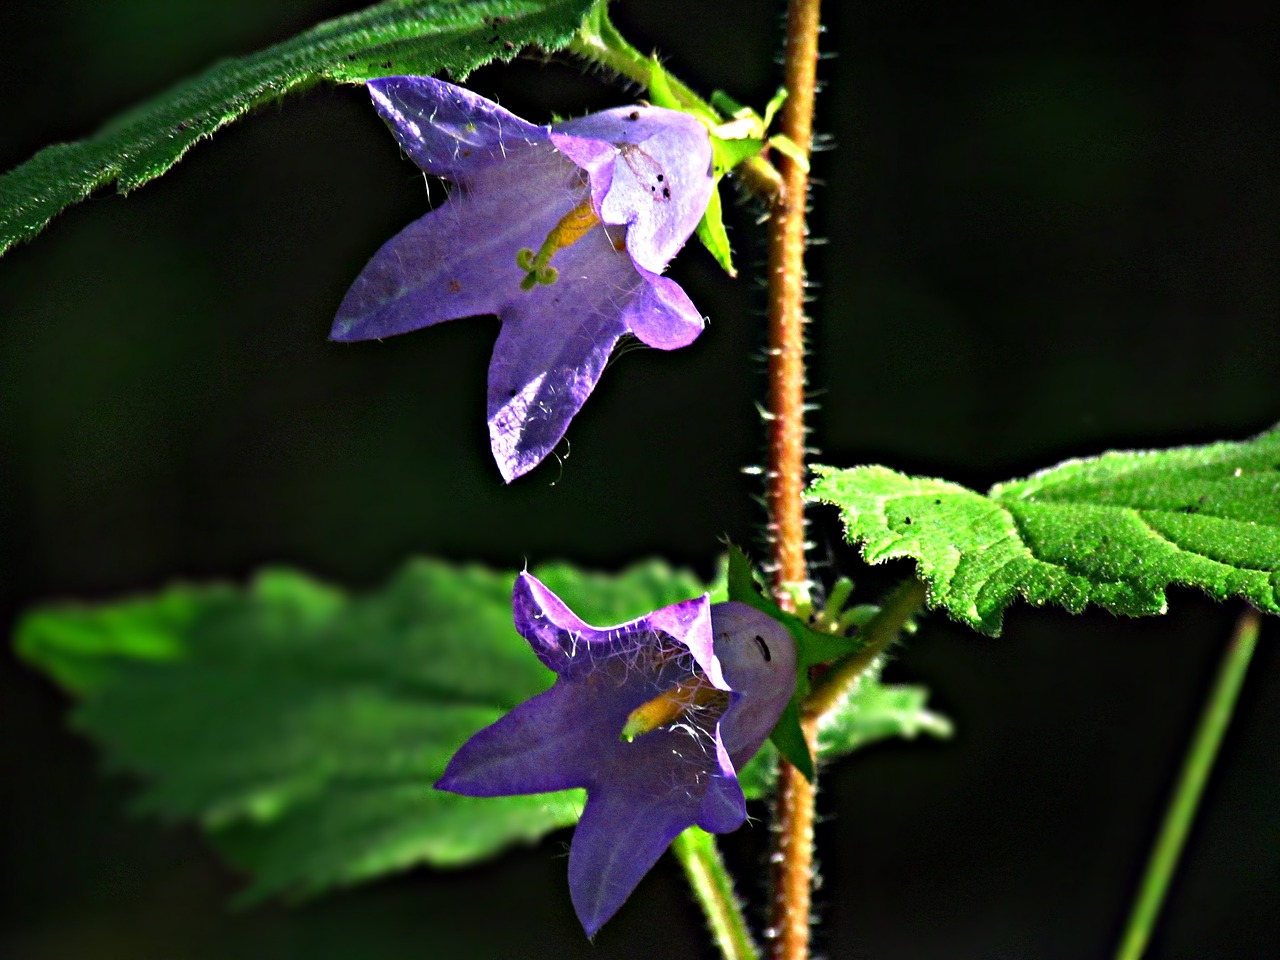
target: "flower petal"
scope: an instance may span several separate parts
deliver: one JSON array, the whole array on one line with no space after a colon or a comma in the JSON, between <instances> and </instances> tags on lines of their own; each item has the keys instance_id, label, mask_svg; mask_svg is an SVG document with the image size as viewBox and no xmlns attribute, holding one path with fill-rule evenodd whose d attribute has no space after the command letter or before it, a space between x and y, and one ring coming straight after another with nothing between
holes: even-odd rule
<instances>
[{"instance_id":1,"label":"flower petal","mask_svg":"<svg viewBox=\"0 0 1280 960\"><path fill-rule=\"evenodd\" d=\"M546 792L581 787L587 774L577 762L582 756L583 726L581 720L581 694L558 682L549 690L515 707L493 724L472 736L452 757L435 788L469 796L490 797Z\"/></svg>"},{"instance_id":2,"label":"flower petal","mask_svg":"<svg viewBox=\"0 0 1280 960\"><path fill-rule=\"evenodd\" d=\"M583 198L579 171L547 146L534 155L526 156L524 166L496 167L480 175L470 188L457 188L443 205L409 225L381 248L357 277L340 305L330 337L335 340L348 341L387 337L465 316L501 312L505 303L529 297L519 286L525 275L515 261L520 248L538 248L558 221Z\"/></svg>"},{"instance_id":3,"label":"flower petal","mask_svg":"<svg viewBox=\"0 0 1280 960\"><path fill-rule=\"evenodd\" d=\"M626 107L610 110L555 125L550 136L555 146L589 172L592 179L592 196L605 223L629 225L627 248L638 267L659 274L692 233L706 210L714 184L710 140L706 128L690 115L657 107ZM606 161L599 149L573 143L570 138L610 142L616 151L612 164Z\"/></svg>"},{"instance_id":4,"label":"flower petal","mask_svg":"<svg viewBox=\"0 0 1280 960\"><path fill-rule=\"evenodd\" d=\"M627 330L622 314L626 304L637 294L641 281L629 259L614 249L605 230L599 227L572 246L560 252L554 262L560 272L557 282L518 293L501 310L503 323L488 371L488 418L492 450L504 478L508 482L532 469L551 452L597 383L615 343Z\"/></svg>"},{"instance_id":5,"label":"flower petal","mask_svg":"<svg viewBox=\"0 0 1280 960\"><path fill-rule=\"evenodd\" d=\"M796 675L794 639L779 622L748 605L737 602L721 602L711 607L714 648L729 686L740 694L721 718L719 729L734 766L739 768L753 756L768 737L793 693Z\"/></svg>"},{"instance_id":6,"label":"flower petal","mask_svg":"<svg viewBox=\"0 0 1280 960\"><path fill-rule=\"evenodd\" d=\"M646 345L660 349L669 350L687 346L700 334L704 326L704 318L680 286L672 280L643 270L638 270L643 282L637 295L625 307L622 318L630 330Z\"/></svg>"},{"instance_id":7,"label":"flower petal","mask_svg":"<svg viewBox=\"0 0 1280 960\"><path fill-rule=\"evenodd\" d=\"M574 908L588 936L593 936L606 921L612 917L677 835L693 821L687 810L675 805L664 808L637 809L626 794L597 793L590 796L571 843L569 863L569 883Z\"/></svg>"},{"instance_id":8,"label":"flower petal","mask_svg":"<svg viewBox=\"0 0 1280 960\"><path fill-rule=\"evenodd\" d=\"M529 123L490 101L463 88L428 77L400 76L371 80L367 86L376 108L404 149L419 167L431 173L460 182L489 165L509 159L523 148L548 142L548 129Z\"/></svg>"},{"instance_id":9,"label":"flower petal","mask_svg":"<svg viewBox=\"0 0 1280 960\"><path fill-rule=\"evenodd\" d=\"M517 632L530 643L531 648L545 666L560 675L571 675L579 642L585 644L595 642L600 631L580 619L556 594L527 572L522 572L517 576L513 589L513 619Z\"/></svg>"}]
</instances>

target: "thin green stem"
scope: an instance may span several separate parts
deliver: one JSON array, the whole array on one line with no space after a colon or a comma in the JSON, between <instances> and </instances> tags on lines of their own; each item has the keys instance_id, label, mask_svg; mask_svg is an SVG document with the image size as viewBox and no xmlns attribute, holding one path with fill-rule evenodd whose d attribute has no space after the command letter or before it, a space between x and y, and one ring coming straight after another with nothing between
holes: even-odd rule
<instances>
[{"instance_id":1,"label":"thin green stem","mask_svg":"<svg viewBox=\"0 0 1280 960\"><path fill-rule=\"evenodd\" d=\"M870 666L899 638L904 627L921 608L926 598L925 586L919 580L911 579L902 583L886 598L879 611L860 633L864 644L857 652L837 662L814 682L802 708L806 715L820 717L839 704L847 692Z\"/></svg>"},{"instance_id":2,"label":"thin green stem","mask_svg":"<svg viewBox=\"0 0 1280 960\"><path fill-rule=\"evenodd\" d=\"M711 931L724 960L758 960L759 954L744 917L732 883L713 836L694 825L682 832L673 842L672 847L701 906Z\"/></svg>"},{"instance_id":3,"label":"thin green stem","mask_svg":"<svg viewBox=\"0 0 1280 960\"><path fill-rule=\"evenodd\" d=\"M1141 882L1138 893L1116 956L1117 960L1139 960L1145 951L1202 795L1204 787L1233 713L1240 689L1255 648L1262 615L1251 607L1241 616L1223 657L1217 678L1205 706Z\"/></svg>"}]
</instances>

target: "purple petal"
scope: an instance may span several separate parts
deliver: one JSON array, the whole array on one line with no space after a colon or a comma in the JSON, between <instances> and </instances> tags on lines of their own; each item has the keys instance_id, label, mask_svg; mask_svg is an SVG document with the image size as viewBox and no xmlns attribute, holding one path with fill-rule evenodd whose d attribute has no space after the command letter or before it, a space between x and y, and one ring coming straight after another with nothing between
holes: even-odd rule
<instances>
[{"instance_id":1,"label":"purple petal","mask_svg":"<svg viewBox=\"0 0 1280 960\"><path fill-rule=\"evenodd\" d=\"M443 205L414 222L386 243L358 276L339 308L330 339L345 341L387 337L464 316L500 312L505 303L530 297L519 286L525 274L515 262L518 249L540 247L549 231L584 195L578 170L548 147L506 167L493 167L467 189L457 188Z\"/></svg>"},{"instance_id":2,"label":"purple petal","mask_svg":"<svg viewBox=\"0 0 1280 960\"><path fill-rule=\"evenodd\" d=\"M569 885L575 910L588 936L593 936L606 921L612 917L677 835L691 823L686 810L676 807L638 810L626 795L590 795L571 844L569 863Z\"/></svg>"},{"instance_id":3,"label":"purple petal","mask_svg":"<svg viewBox=\"0 0 1280 960\"><path fill-rule=\"evenodd\" d=\"M579 692L559 683L549 690L517 706L493 724L473 736L453 755L435 788L468 796L491 797L555 791L583 786L587 775L581 767L583 732Z\"/></svg>"},{"instance_id":4,"label":"purple petal","mask_svg":"<svg viewBox=\"0 0 1280 960\"><path fill-rule=\"evenodd\" d=\"M561 274L557 282L518 293L502 309L503 325L490 363L488 385L488 417L492 451L506 482L529 471L551 452L597 383L615 343L627 330L621 315L642 282L628 258L616 251L604 230L598 228L572 246L559 252L553 262Z\"/></svg>"},{"instance_id":5,"label":"purple petal","mask_svg":"<svg viewBox=\"0 0 1280 960\"><path fill-rule=\"evenodd\" d=\"M508 159L526 147L547 143L549 130L529 123L490 101L463 88L428 77L402 76L369 80L367 86L376 108L404 149L420 168L455 181L463 180L489 165Z\"/></svg>"},{"instance_id":6,"label":"purple petal","mask_svg":"<svg viewBox=\"0 0 1280 960\"><path fill-rule=\"evenodd\" d=\"M719 729L734 765L740 766L750 759L769 736L793 692L796 674L794 641L785 628L774 619L743 603L725 602L713 605L711 609L715 651L730 687L741 694L721 718Z\"/></svg>"},{"instance_id":7,"label":"purple petal","mask_svg":"<svg viewBox=\"0 0 1280 960\"><path fill-rule=\"evenodd\" d=\"M723 769L727 769L730 773L711 777L706 789L696 821L701 828L713 833L727 833L738 829L746 819L745 796L722 743L717 740L717 753Z\"/></svg>"},{"instance_id":8,"label":"purple petal","mask_svg":"<svg viewBox=\"0 0 1280 960\"><path fill-rule=\"evenodd\" d=\"M640 275L643 282L637 296L627 303L622 315L623 323L646 345L660 349L668 350L686 346L700 334L704 326L704 319L682 288L672 280L641 270Z\"/></svg>"},{"instance_id":9,"label":"purple petal","mask_svg":"<svg viewBox=\"0 0 1280 960\"><path fill-rule=\"evenodd\" d=\"M575 660L579 641L585 644L597 641L601 631L581 620L556 594L527 572L522 572L517 576L513 589L513 618L517 632L526 639L542 663L560 675L566 674Z\"/></svg>"},{"instance_id":10,"label":"purple petal","mask_svg":"<svg viewBox=\"0 0 1280 960\"><path fill-rule=\"evenodd\" d=\"M705 212L714 183L709 135L701 123L686 114L657 107L617 108L554 126L551 137L557 148L588 170L592 180L592 196L605 223L630 225L626 245L638 267L659 274L692 233ZM570 141L569 137L609 142L616 151L611 165L602 156Z\"/></svg>"}]
</instances>

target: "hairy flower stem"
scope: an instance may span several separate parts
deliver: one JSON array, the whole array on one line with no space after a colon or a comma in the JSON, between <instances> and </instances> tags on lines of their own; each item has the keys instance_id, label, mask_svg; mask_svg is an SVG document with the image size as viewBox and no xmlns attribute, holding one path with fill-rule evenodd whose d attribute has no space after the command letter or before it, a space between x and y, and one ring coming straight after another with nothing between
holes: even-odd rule
<instances>
[{"instance_id":1,"label":"hairy flower stem","mask_svg":"<svg viewBox=\"0 0 1280 960\"><path fill-rule=\"evenodd\" d=\"M1240 617L1223 657L1217 679L1206 703L1163 823L1148 863L1122 940L1116 954L1117 960L1138 960L1144 953L1198 806L1205 785L1233 712L1241 686L1256 646L1261 620L1259 611L1251 607Z\"/></svg>"},{"instance_id":2,"label":"hairy flower stem","mask_svg":"<svg viewBox=\"0 0 1280 960\"><path fill-rule=\"evenodd\" d=\"M766 499L771 537L776 600L785 607L794 607L793 591L807 583L803 487L806 479L804 409L805 369L804 320L806 221L808 194L808 165L783 156L780 160L784 188L769 222L768 318L769 336L768 373L769 432ZM775 840L770 911L771 954L774 960L807 960L809 950L815 786L788 763L781 759L774 817ZM789 0L784 51L784 83L789 93L781 114L781 130L807 158L811 146L819 29L819 0ZM816 720L808 717L801 725L811 749L815 740Z\"/></svg>"},{"instance_id":3,"label":"hairy flower stem","mask_svg":"<svg viewBox=\"0 0 1280 960\"><path fill-rule=\"evenodd\" d=\"M676 837L671 848L683 867L688 881L702 908L710 929L724 960L758 960L759 954L751 935L729 876L712 835L694 825Z\"/></svg>"}]
</instances>

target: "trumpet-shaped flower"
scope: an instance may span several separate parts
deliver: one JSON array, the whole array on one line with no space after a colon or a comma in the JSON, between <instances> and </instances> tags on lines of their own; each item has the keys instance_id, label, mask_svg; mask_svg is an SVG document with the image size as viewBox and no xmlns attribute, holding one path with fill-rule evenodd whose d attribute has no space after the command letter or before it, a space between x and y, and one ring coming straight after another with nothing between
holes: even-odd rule
<instances>
[{"instance_id":1,"label":"trumpet-shaped flower","mask_svg":"<svg viewBox=\"0 0 1280 960\"><path fill-rule=\"evenodd\" d=\"M746 819L745 800L736 772L765 741L790 697L796 679L793 639L777 622L743 603L710 604L706 597L669 606L625 624L601 629L586 624L537 579L523 573L514 585L514 623L541 661L558 675L553 686L473 736L452 758L436 788L472 796L489 797L585 788L588 798L569 850L569 882L574 907L589 937L616 911L678 833L695 824L711 832L732 832Z\"/></svg>"},{"instance_id":2,"label":"trumpet-shaped flower","mask_svg":"<svg viewBox=\"0 0 1280 960\"><path fill-rule=\"evenodd\" d=\"M456 86L426 77L391 77L368 82L376 108L417 166L454 184L447 201L388 240L359 275L340 306L330 338L342 341L380 338L471 315L497 313L502 322L488 374L488 424L494 456L507 482L531 469L553 449L595 385L616 342L627 332L653 348L672 349L689 344L702 329L703 319L679 285L660 275L701 219L713 189L711 146L704 126L684 113L648 106L620 108L548 126L531 125L492 102Z\"/></svg>"}]
</instances>

